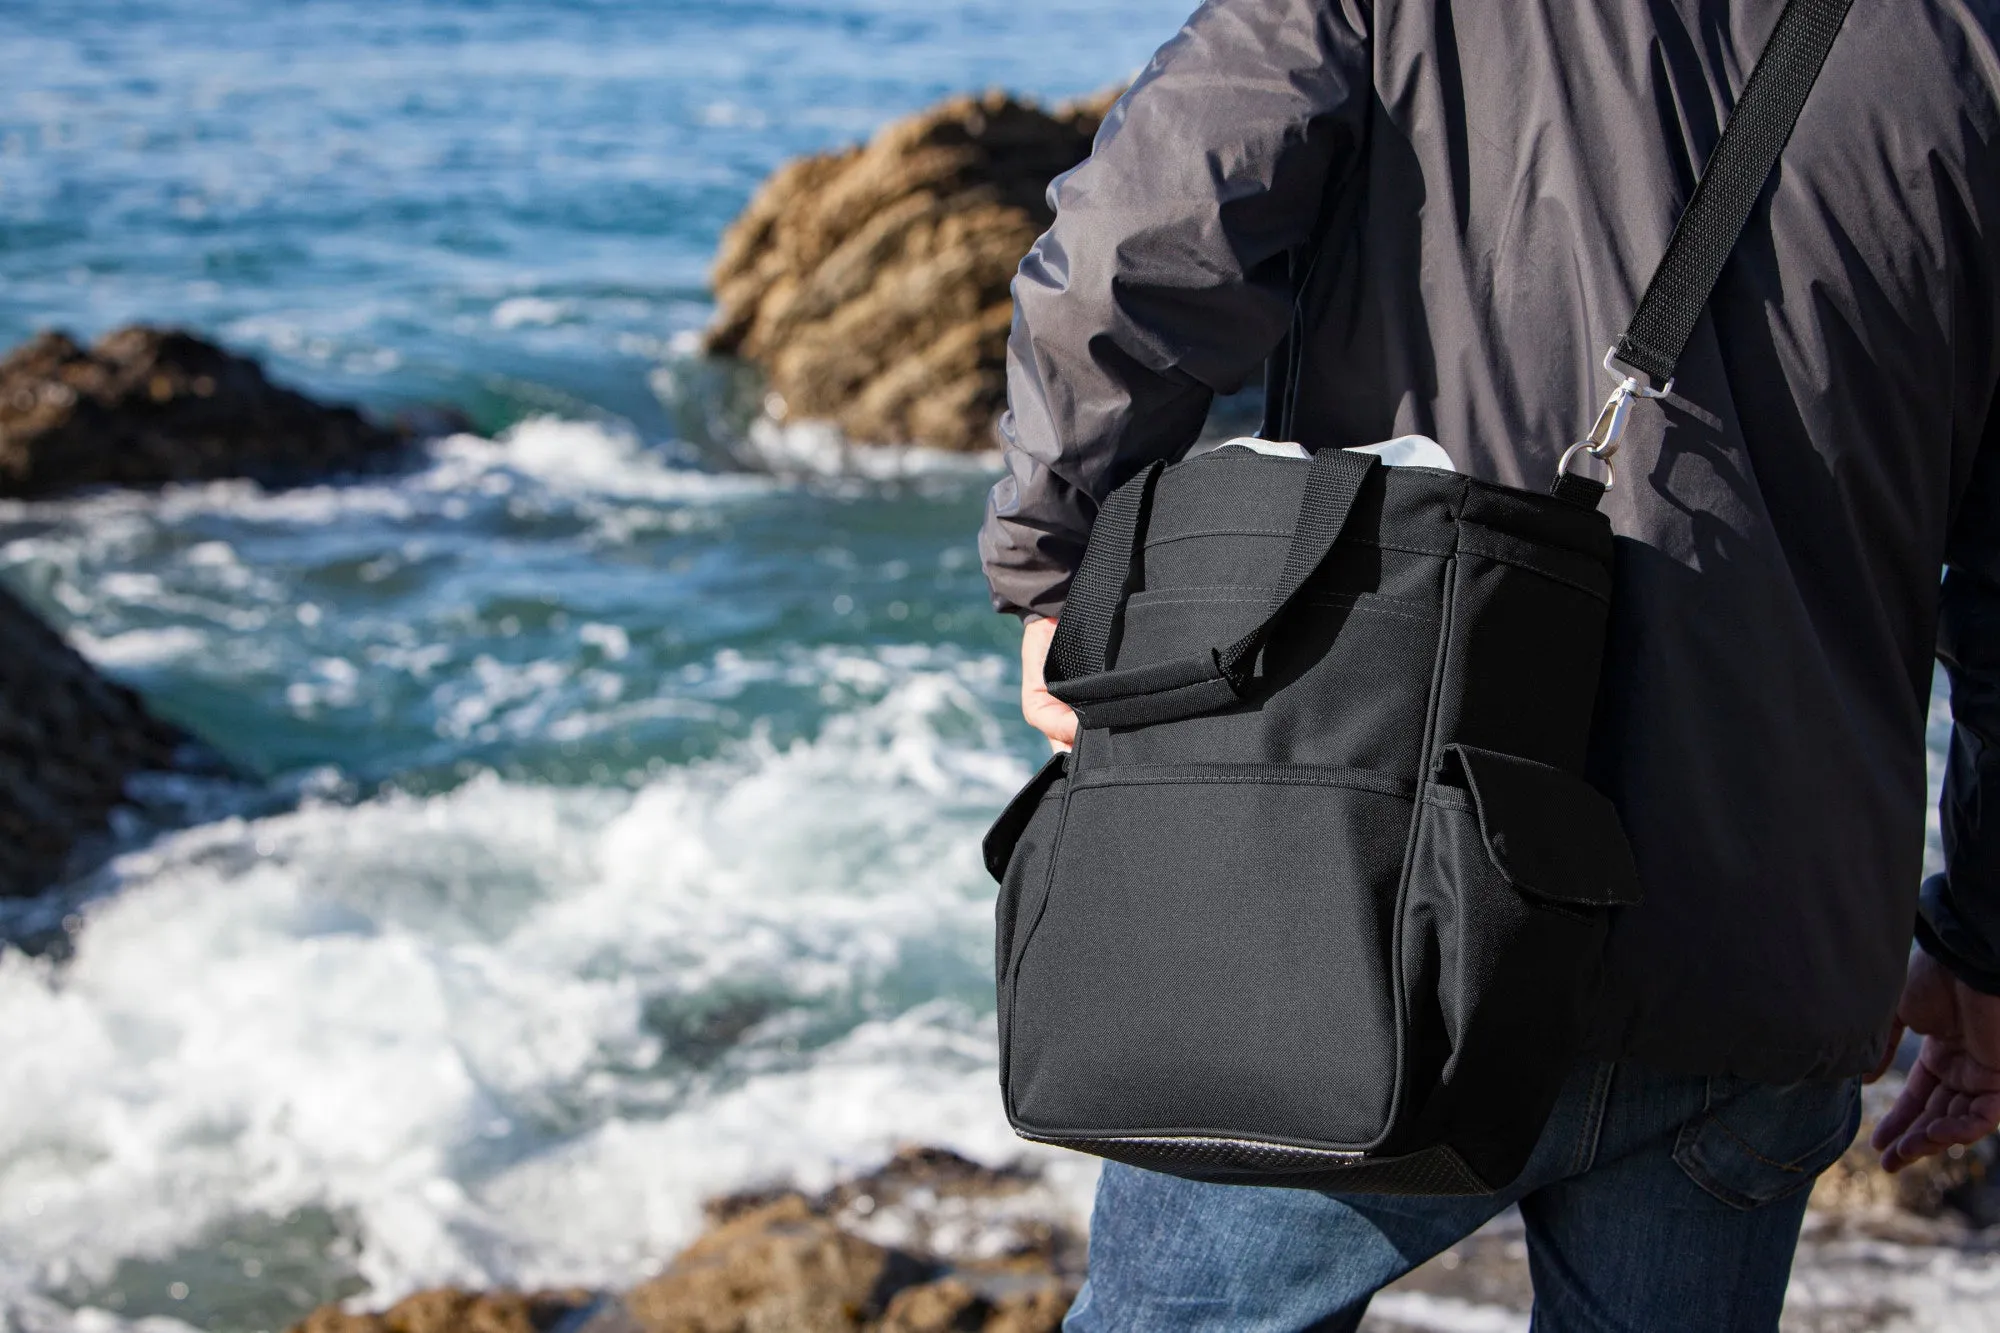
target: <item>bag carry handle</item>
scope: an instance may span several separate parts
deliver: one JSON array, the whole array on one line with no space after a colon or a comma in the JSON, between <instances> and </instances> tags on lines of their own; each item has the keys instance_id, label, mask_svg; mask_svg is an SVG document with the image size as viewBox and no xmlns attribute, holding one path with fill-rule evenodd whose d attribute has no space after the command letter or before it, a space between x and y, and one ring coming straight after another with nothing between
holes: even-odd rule
<instances>
[{"instance_id":1,"label":"bag carry handle","mask_svg":"<svg viewBox=\"0 0 2000 1333\"><path fill-rule=\"evenodd\" d=\"M1605 369L1622 378L1587 437L1564 452L1552 494L1593 506L1607 485L1569 471L1578 454L1588 454L1609 469L1634 399L1663 397L1671 391L1676 367L1819 76L1853 0L1788 0L1684 209L1630 323L1605 356ZM1642 387L1637 376L1620 371L1620 365L1653 378L1659 388Z\"/></svg>"},{"instance_id":2,"label":"bag carry handle","mask_svg":"<svg viewBox=\"0 0 2000 1333\"><path fill-rule=\"evenodd\" d=\"M1377 456L1330 448L1313 454L1283 569L1259 623L1234 641L1183 659L1124 669L1107 669L1113 656L1112 634L1143 547L1143 516L1162 467L1157 462L1114 492L1100 512L1097 525L1111 524L1102 541L1096 527L1050 648L1046 674L1051 694L1076 710L1087 727L1146 725L1211 712L1239 701L1259 677L1262 651L1270 633L1333 551Z\"/></svg>"}]
</instances>

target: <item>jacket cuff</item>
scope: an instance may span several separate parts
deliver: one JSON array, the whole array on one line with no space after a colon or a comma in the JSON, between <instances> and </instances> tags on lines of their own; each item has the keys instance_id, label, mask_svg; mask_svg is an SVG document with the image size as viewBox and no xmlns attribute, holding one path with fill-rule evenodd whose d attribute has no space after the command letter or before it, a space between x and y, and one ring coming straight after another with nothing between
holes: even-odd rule
<instances>
[{"instance_id":1,"label":"jacket cuff","mask_svg":"<svg viewBox=\"0 0 2000 1333\"><path fill-rule=\"evenodd\" d=\"M1976 938L1966 927L1952 908L1948 875L1939 874L1926 879L1920 892L1915 934L1918 945L1967 986L1988 995L2000 996L2000 960L1996 960L1993 949Z\"/></svg>"}]
</instances>

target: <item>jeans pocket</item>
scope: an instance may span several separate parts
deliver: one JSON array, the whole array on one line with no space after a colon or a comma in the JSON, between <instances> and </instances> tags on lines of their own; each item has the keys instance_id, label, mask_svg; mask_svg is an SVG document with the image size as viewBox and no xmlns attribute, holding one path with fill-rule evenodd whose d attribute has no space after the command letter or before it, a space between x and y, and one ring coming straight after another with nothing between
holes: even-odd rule
<instances>
[{"instance_id":1,"label":"jeans pocket","mask_svg":"<svg viewBox=\"0 0 2000 1333\"><path fill-rule=\"evenodd\" d=\"M1845 1151L1858 1129L1861 1115L1860 1080L1853 1078L1777 1085L1713 1076L1707 1080L1704 1110L1681 1127L1674 1150L1674 1160L1699 1187L1731 1207L1747 1210L1785 1198L1808 1186Z\"/></svg>"}]
</instances>

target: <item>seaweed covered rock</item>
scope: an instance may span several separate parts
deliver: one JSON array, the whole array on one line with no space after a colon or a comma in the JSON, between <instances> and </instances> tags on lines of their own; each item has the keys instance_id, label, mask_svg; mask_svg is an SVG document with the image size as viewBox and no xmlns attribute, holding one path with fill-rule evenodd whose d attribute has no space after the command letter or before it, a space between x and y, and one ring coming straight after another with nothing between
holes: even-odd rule
<instances>
[{"instance_id":1,"label":"seaweed covered rock","mask_svg":"<svg viewBox=\"0 0 2000 1333\"><path fill-rule=\"evenodd\" d=\"M127 802L127 783L137 774L179 767L190 741L182 732L152 716L133 692L105 678L11 592L0 589L0 723L0 896L25 896L50 886L82 843L107 830L113 809Z\"/></svg>"},{"instance_id":2,"label":"seaweed covered rock","mask_svg":"<svg viewBox=\"0 0 2000 1333\"><path fill-rule=\"evenodd\" d=\"M405 442L406 436L372 423L350 408L325 405L270 382L257 363L183 331L133 326L113 331L87 350L59 331L40 334L0 360L0 497L41 497L96 485L147 487L171 482L236 477L285 482L364 467Z\"/></svg>"},{"instance_id":3,"label":"seaweed covered rock","mask_svg":"<svg viewBox=\"0 0 2000 1333\"><path fill-rule=\"evenodd\" d=\"M773 415L786 420L830 420L857 442L920 443L956 451L991 447L991 426L1005 400L1004 353L1011 316L1009 284L1021 258L1053 218L1044 197L1050 180L1085 158L1113 95L1046 110L1000 93L958 98L884 128L867 146L795 160L772 175L726 234L712 275L720 311L705 343L712 353L742 356L765 370Z\"/></svg>"}]
</instances>

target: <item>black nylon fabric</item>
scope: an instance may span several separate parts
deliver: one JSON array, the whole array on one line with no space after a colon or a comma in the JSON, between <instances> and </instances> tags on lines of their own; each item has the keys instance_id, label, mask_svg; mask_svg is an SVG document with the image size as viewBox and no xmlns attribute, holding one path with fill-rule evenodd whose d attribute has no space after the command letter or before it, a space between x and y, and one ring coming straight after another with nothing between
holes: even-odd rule
<instances>
[{"instance_id":1,"label":"black nylon fabric","mask_svg":"<svg viewBox=\"0 0 2000 1333\"><path fill-rule=\"evenodd\" d=\"M1084 730L1069 759L1048 765L996 821L985 850L997 879L996 972L1006 1108L1023 1135L1198 1179L1404 1193L1488 1193L1519 1173L1571 1063L1610 914L1639 895L1615 811L1579 777L1613 573L1605 518L1571 503L1429 469L1383 469L1365 454L1287 461L1229 448L1141 478L1143 520L1094 532L1076 598L1112 612L1077 638L1117 644L1106 667L1054 687L1079 701ZM1108 708L1207 661L1220 695L1132 721ZM1236 689L1224 684L1215 644L1260 643L1260 669Z\"/></svg>"},{"instance_id":2,"label":"black nylon fabric","mask_svg":"<svg viewBox=\"0 0 2000 1333\"><path fill-rule=\"evenodd\" d=\"M1144 660L1112 671L1100 646L1113 643L1140 553L1135 520L1150 499L1160 469L1155 464L1107 500L1106 513L1115 517L1093 541L1077 586L1076 607L1066 615L1051 646L1046 679L1053 694L1076 709L1085 727L1134 727L1211 713L1241 697L1262 665L1261 652L1273 631L1332 553L1368 474L1378 463L1373 456L1343 451L1324 451L1310 461L1278 579L1265 597L1265 613L1234 638L1199 647L1191 655L1160 661Z\"/></svg>"}]
</instances>

